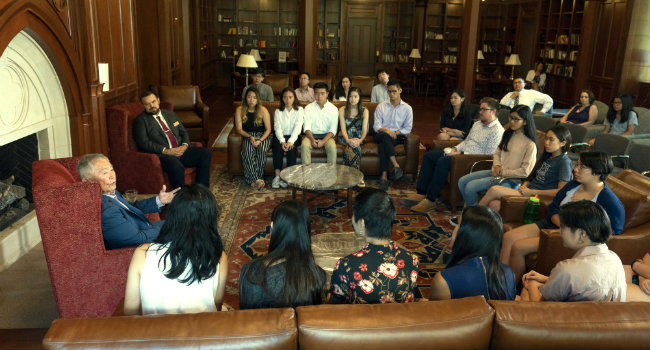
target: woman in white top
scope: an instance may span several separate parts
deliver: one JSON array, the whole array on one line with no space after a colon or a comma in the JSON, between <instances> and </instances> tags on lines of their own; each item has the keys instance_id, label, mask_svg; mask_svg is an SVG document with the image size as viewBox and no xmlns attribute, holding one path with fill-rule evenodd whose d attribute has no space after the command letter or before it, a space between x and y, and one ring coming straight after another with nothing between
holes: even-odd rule
<instances>
[{"instance_id":1,"label":"woman in white top","mask_svg":"<svg viewBox=\"0 0 650 350\"><path fill-rule=\"evenodd\" d=\"M624 269L620 259L616 254L608 249L606 242L612 234L612 229L609 218L603 207L596 203L588 200L581 200L561 205L559 214L560 232L565 247L576 250L575 254L572 258L561 261L554 267L549 276L542 275L533 270L522 277L523 288L521 294L521 301L609 301L622 302L626 301L626 292L627 288Z\"/></svg>"},{"instance_id":2,"label":"woman in white top","mask_svg":"<svg viewBox=\"0 0 650 350\"><path fill-rule=\"evenodd\" d=\"M543 71L544 66L541 62L535 64L535 70L529 70L526 77L526 82L529 82L531 84L531 88L538 91L542 91L545 85L546 75Z\"/></svg>"},{"instance_id":3,"label":"woman in white top","mask_svg":"<svg viewBox=\"0 0 650 350\"><path fill-rule=\"evenodd\" d=\"M272 142L273 163L275 171L275 177L272 182L272 188L288 187L286 183L280 179L280 173L282 168L284 155L286 154L287 162L287 166L292 166L296 164L297 152L295 145L300 145L300 132L301 134L304 118L304 112L303 107L299 106L295 91L288 87L283 89L279 108L275 110L274 117L274 132L275 136Z\"/></svg>"},{"instance_id":4,"label":"woman in white top","mask_svg":"<svg viewBox=\"0 0 650 350\"><path fill-rule=\"evenodd\" d=\"M125 315L148 314L171 314L208 312L221 310L227 275L228 261L217 228L218 217L215 198L205 186L198 184L184 186L175 196L169 206L166 220L161 229L159 236L150 244L143 244L135 250L128 272L125 295L124 310Z\"/></svg>"}]
</instances>

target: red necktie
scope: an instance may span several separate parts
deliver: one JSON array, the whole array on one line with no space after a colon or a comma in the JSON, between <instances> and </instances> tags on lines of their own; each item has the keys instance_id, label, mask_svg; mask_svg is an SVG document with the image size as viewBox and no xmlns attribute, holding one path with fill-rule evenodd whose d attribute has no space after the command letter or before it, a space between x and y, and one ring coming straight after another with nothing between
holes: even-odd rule
<instances>
[{"instance_id":1,"label":"red necktie","mask_svg":"<svg viewBox=\"0 0 650 350\"><path fill-rule=\"evenodd\" d=\"M178 147L178 144L176 139L174 135L169 128L168 128L159 115L156 116L164 131L167 135L170 141L172 149Z\"/></svg>"}]
</instances>

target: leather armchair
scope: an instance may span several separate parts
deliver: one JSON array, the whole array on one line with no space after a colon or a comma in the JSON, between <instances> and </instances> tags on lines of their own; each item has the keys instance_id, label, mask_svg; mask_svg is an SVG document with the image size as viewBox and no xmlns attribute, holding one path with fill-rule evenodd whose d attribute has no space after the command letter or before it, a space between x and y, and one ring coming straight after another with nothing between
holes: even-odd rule
<instances>
[{"instance_id":1,"label":"leather armchair","mask_svg":"<svg viewBox=\"0 0 650 350\"><path fill-rule=\"evenodd\" d=\"M101 225L101 190L99 184L94 182L82 182L77 172L78 157L57 159L40 160L33 163L33 198L45 255L59 316L63 318L110 316L124 294L127 273L134 248L128 248L109 250L105 249ZM159 214L148 214L150 220L159 220Z\"/></svg>"},{"instance_id":2,"label":"leather armchair","mask_svg":"<svg viewBox=\"0 0 650 350\"><path fill-rule=\"evenodd\" d=\"M283 89L290 86L290 78L288 74L274 74L266 76L263 82L268 85L272 88L275 100L281 100L281 93Z\"/></svg>"},{"instance_id":3,"label":"leather armchair","mask_svg":"<svg viewBox=\"0 0 650 350\"><path fill-rule=\"evenodd\" d=\"M603 123L606 118L607 113L609 109L608 105L600 101L596 100L594 103L598 110L598 116L594 124L588 125L579 125L568 123L559 123L566 127L570 130L572 137L572 142L576 143L585 142L592 138L596 137L595 136L603 133L604 127Z\"/></svg>"},{"instance_id":4,"label":"leather armchair","mask_svg":"<svg viewBox=\"0 0 650 350\"><path fill-rule=\"evenodd\" d=\"M169 190L171 187L167 175L163 172L159 158L156 154L138 152L132 133L133 121L144 109L140 102L133 102L124 104L106 107L106 121L110 153L110 159L116 172L118 190L136 189L141 193L157 193L161 190L163 183ZM186 168L185 173L186 183L195 183L195 168ZM161 108L172 109L171 105L167 103L161 103Z\"/></svg>"},{"instance_id":5,"label":"leather armchair","mask_svg":"<svg viewBox=\"0 0 650 350\"><path fill-rule=\"evenodd\" d=\"M209 141L209 106L202 102L198 85L176 85L172 86L159 86L160 101L171 103L174 107L174 111L187 131L191 141L198 141L207 145Z\"/></svg>"},{"instance_id":6,"label":"leather armchair","mask_svg":"<svg viewBox=\"0 0 650 350\"><path fill-rule=\"evenodd\" d=\"M451 212L455 214L458 206L463 205L464 201L457 184L459 179L470 172L474 163L485 160L493 160L493 154L486 155L480 154L460 154L451 156L451 161L450 170L447 182L443 188L441 194L442 198L450 205ZM434 140L432 150L441 150L447 147L452 147L460 143L462 141L454 140L448 140L444 141L440 140ZM474 168L474 171L480 170L484 170L484 168Z\"/></svg>"},{"instance_id":7,"label":"leather armchair","mask_svg":"<svg viewBox=\"0 0 650 350\"><path fill-rule=\"evenodd\" d=\"M617 253L624 265L628 264L647 253L650 242L650 179L632 170L626 170L615 176L609 176L607 180L608 185L622 203L625 209L625 224L621 235L613 235L607 243L609 249ZM540 240L538 253L529 254L526 258L527 269L533 269L538 272L548 275L552 269L559 261L570 258L574 255L575 251L565 248L558 230L550 229L540 231ZM523 215L527 197L501 197L501 211L505 229L511 229L522 224ZM539 218L543 218L546 214L547 207L553 199L549 196L544 196L539 198L541 204Z\"/></svg>"},{"instance_id":8,"label":"leather armchair","mask_svg":"<svg viewBox=\"0 0 650 350\"><path fill-rule=\"evenodd\" d=\"M363 101L370 101L373 86L375 85L375 76L351 76L351 86L360 88L362 92L361 97Z\"/></svg>"}]
</instances>

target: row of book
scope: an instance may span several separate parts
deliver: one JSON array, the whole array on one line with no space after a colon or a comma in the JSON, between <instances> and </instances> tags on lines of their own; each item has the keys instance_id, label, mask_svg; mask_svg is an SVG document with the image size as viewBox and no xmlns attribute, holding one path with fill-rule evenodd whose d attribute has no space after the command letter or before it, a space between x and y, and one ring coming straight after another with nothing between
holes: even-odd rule
<instances>
[{"instance_id":1,"label":"row of book","mask_svg":"<svg viewBox=\"0 0 650 350\"><path fill-rule=\"evenodd\" d=\"M572 77L574 76L574 72L575 66L566 66L562 64L557 64L547 63L545 66L545 70L547 74L551 74L568 77Z\"/></svg>"},{"instance_id":2,"label":"row of book","mask_svg":"<svg viewBox=\"0 0 650 350\"><path fill-rule=\"evenodd\" d=\"M277 35L284 36L295 36L298 34L298 30L296 27L288 26L281 26L275 27L274 25L273 30L273 35L269 28L262 28L260 34L264 36L268 36L272 35L277 36ZM257 32L256 28L247 26L240 26L236 27L232 27L228 28L227 35L257 35Z\"/></svg>"},{"instance_id":3,"label":"row of book","mask_svg":"<svg viewBox=\"0 0 650 350\"><path fill-rule=\"evenodd\" d=\"M541 49L540 52L540 57L551 59L555 59L554 58L562 60L566 59L567 55L567 51L563 50L558 50L557 53L555 49ZM573 50L568 53L569 60L572 61L576 61L577 59L578 52L577 50Z\"/></svg>"},{"instance_id":4,"label":"row of book","mask_svg":"<svg viewBox=\"0 0 650 350\"><path fill-rule=\"evenodd\" d=\"M339 46L338 42L334 41L327 40L323 41L321 40L319 40L316 42L317 48L321 49L325 48L326 49L334 48L338 48Z\"/></svg>"},{"instance_id":5,"label":"row of book","mask_svg":"<svg viewBox=\"0 0 650 350\"><path fill-rule=\"evenodd\" d=\"M403 63L408 63L409 58L408 55L398 54L400 55L387 54L383 54L382 59L384 63L396 63L394 62Z\"/></svg>"},{"instance_id":6,"label":"row of book","mask_svg":"<svg viewBox=\"0 0 650 350\"><path fill-rule=\"evenodd\" d=\"M297 48L297 41L286 41L270 42L266 40L260 40L246 39L240 38L238 42L238 47L252 47L267 48L265 47L274 48ZM234 46L232 42L226 40L218 39L217 43L219 47L232 47Z\"/></svg>"}]
</instances>

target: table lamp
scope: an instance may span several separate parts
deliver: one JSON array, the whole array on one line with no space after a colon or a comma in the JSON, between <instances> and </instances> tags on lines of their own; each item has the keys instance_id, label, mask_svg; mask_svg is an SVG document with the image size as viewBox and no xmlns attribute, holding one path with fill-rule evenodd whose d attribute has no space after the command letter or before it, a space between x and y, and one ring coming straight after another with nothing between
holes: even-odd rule
<instances>
[{"instance_id":1,"label":"table lamp","mask_svg":"<svg viewBox=\"0 0 650 350\"><path fill-rule=\"evenodd\" d=\"M249 54L241 54L236 65L238 67L242 67L246 69L246 86L248 86L248 80L249 76L248 69L251 68L257 68L258 66L253 56Z\"/></svg>"},{"instance_id":2,"label":"table lamp","mask_svg":"<svg viewBox=\"0 0 650 350\"><path fill-rule=\"evenodd\" d=\"M511 54L509 58L506 60L505 65L509 65L512 66L511 74L510 78L511 80L514 79L514 70L515 66L521 65L521 62L519 58L518 54Z\"/></svg>"},{"instance_id":3,"label":"table lamp","mask_svg":"<svg viewBox=\"0 0 650 350\"><path fill-rule=\"evenodd\" d=\"M409 56L409 58L413 58L413 69L412 67L413 72L415 72L417 71L416 64L416 59L421 58L421 56L418 48L413 48Z\"/></svg>"},{"instance_id":4,"label":"table lamp","mask_svg":"<svg viewBox=\"0 0 650 350\"><path fill-rule=\"evenodd\" d=\"M482 50L478 50L477 53L476 69L476 73L479 73L479 60L485 59L484 58Z\"/></svg>"},{"instance_id":5,"label":"table lamp","mask_svg":"<svg viewBox=\"0 0 650 350\"><path fill-rule=\"evenodd\" d=\"M260 54L258 49L251 49L250 54L250 55L254 57L255 61L262 61Z\"/></svg>"}]
</instances>

